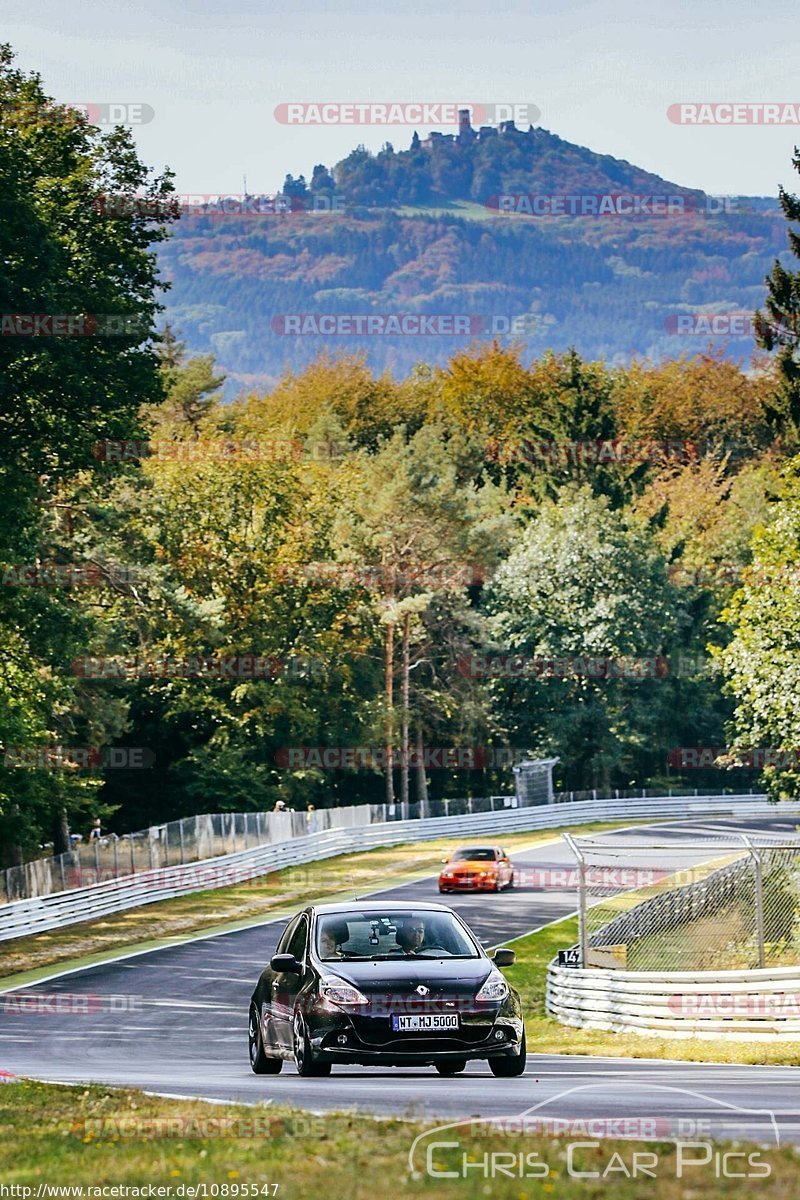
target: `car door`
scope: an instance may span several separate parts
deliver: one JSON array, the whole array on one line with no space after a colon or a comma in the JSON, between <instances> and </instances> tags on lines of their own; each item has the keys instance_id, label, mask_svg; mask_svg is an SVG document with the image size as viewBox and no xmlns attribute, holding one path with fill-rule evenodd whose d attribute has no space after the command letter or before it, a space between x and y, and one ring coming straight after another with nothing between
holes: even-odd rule
<instances>
[{"instance_id":1,"label":"car door","mask_svg":"<svg viewBox=\"0 0 800 1200\"><path fill-rule=\"evenodd\" d=\"M513 869L511 863L505 850L499 847L497 851L498 857L498 875L501 886L506 887L511 883L513 875Z\"/></svg>"},{"instance_id":2,"label":"car door","mask_svg":"<svg viewBox=\"0 0 800 1200\"><path fill-rule=\"evenodd\" d=\"M303 966L303 973L283 972L276 973L272 983L271 1011L274 1037L279 1045L286 1050L292 1047L292 1021L297 994L302 986L305 974L308 948L309 922L306 914L301 914L296 923L288 933L286 944L279 952L293 955Z\"/></svg>"},{"instance_id":3,"label":"car door","mask_svg":"<svg viewBox=\"0 0 800 1200\"><path fill-rule=\"evenodd\" d=\"M261 994L260 1015L261 1019L262 1035L265 1045L269 1047L276 1047L280 1044L277 1037L276 1020L272 1005L275 994L273 987L276 976L267 968L262 976L263 986ZM277 954L288 952L288 947L301 918L299 914L289 921L283 931L278 941L275 952Z\"/></svg>"}]
</instances>

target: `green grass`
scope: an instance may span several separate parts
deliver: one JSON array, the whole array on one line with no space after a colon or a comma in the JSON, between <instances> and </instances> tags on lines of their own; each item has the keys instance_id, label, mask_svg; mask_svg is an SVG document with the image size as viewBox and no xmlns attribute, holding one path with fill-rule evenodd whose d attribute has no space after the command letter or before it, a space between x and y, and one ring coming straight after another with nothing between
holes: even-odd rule
<instances>
[{"instance_id":1,"label":"green grass","mask_svg":"<svg viewBox=\"0 0 800 1200\"><path fill-rule=\"evenodd\" d=\"M615 1152L619 1157L606 1180L570 1178L566 1163L566 1141L537 1133L512 1136L467 1124L421 1140L410 1166L409 1152L416 1137L432 1127L415 1120L378 1120L346 1114L311 1116L284 1108L167 1100L130 1090L68 1087L22 1082L0 1086L0 1184L31 1188L33 1198L39 1185L96 1187L111 1186L172 1188L163 1196L182 1197L195 1185L219 1186L216 1195L234 1200L244 1195L276 1195L279 1200L307 1200L329 1196L373 1200L386 1188L395 1200L418 1196L448 1200L476 1200L488 1196L504 1200L537 1200L542 1197L588 1200L604 1195L621 1200L679 1200L683 1197L743 1197L765 1187L773 1200L796 1197L799 1156L793 1148L748 1149L770 1168L769 1180L716 1179L713 1164L689 1169L685 1179L677 1179L675 1146L665 1142L603 1141L595 1150L581 1151L575 1163L580 1170L604 1172ZM658 1154L657 1178L627 1179L617 1164L620 1160L631 1168L634 1151ZM455 1142L456 1147L436 1149L429 1157L433 1171L455 1171L456 1178L435 1178L426 1172L426 1148L433 1140ZM539 1156L526 1161L548 1172L543 1177L519 1178L519 1154ZM492 1160L510 1173L486 1178ZM520 1110L531 1102L520 1081ZM474 1164L463 1179L463 1155ZM483 1157L503 1153L504 1160Z\"/></svg>"}]
</instances>

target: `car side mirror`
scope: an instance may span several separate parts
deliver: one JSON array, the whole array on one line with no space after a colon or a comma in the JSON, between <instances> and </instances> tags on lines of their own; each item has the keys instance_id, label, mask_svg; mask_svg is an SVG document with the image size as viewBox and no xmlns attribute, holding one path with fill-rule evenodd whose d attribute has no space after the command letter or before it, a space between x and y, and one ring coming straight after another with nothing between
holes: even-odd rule
<instances>
[{"instance_id":1,"label":"car side mirror","mask_svg":"<svg viewBox=\"0 0 800 1200\"><path fill-rule=\"evenodd\" d=\"M444 858L440 861L444 864L446 864L450 861L449 858Z\"/></svg>"},{"instance_id":2,"label":"car side mirror","mask_svg":"<svg viewBox=\"0 0 800 1200\"><path fill-rule=\"evenodd\" d=\"M291 973L302 974L302 969L301 963L291 954L283 953L273 955L270 961L270 968L277 973Z\"/></svg>"},{"instance_id":3,"label":"car side mirror","mask_svg":"<svg viewBox=\"0 0 800 1200\"><path fill-rule=\"evenodd\" d=\"M515 951L509 948L500 948L495 951L492 960L497 967L510 967L515 963L516 957Z\"/></svg>"}]
</instances>

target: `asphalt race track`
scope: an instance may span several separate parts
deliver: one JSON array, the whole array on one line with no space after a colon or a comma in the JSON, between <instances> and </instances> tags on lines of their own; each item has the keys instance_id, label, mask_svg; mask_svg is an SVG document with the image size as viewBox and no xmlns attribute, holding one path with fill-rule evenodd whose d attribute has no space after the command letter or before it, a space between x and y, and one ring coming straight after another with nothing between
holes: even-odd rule
<instances>
[{"instance_id":1,"label":"asphalt race track","mask_svg":"<svg viewBox=\"0 0 800 1200\"><path fill-rule=\"evenodd\" d=\"M132 1086L168 1095L293 1104L313 1111L352 1108L377 1114L409 1114L445 1122L471 1117L507 1117L527 1113L534 1118L651 1119L682 1135L752 1136L765 1143L800 1139L800 1073L793 1067L747 1067L535 1054L530 1044L527 1073L520 1079L494 1079L485 1063L471 1064L459 1078L440 1077L431 1069L391 1069L335 1067L329 1079L300 1079L288 1063L280 1076L254 1076L248 1065L246 1030L248 1000L259 973L274 949L284 923L273 922L93 966L5 994L0 1019L0 1070L57 1082L95 1082ZM575 911L575 892L523 886L501 894L439 896L435 875L423 881L381 891L381 898L444 901L460 913L486 945L494 945ZM659 853L658 864L681 868L709 858L709 848L690 847L692 839L749 830L776 840L797 834L793 823L772 819L747 822L732 820L678 822L595 835L596 840L619 854L619 862L640 862L643 843L670 845ZM573 866L567 846L556 843L513 855L517 869ZM31 990L69 1011L13 1011L12 1001Z\"/></svg>"}]
</instances>

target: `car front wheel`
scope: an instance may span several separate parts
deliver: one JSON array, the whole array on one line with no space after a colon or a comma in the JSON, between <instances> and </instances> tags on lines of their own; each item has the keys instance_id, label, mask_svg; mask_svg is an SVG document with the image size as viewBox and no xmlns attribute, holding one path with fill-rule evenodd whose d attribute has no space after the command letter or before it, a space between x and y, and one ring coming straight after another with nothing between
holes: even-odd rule
<instances>
[{"instance_id":1,"label":"car front wheel","mask_svg":"<svg viewBox=\"0 0 800 1200\"><path fill-rule=\"evenodd\" d=\"M523 1031L519 1052L513 1056L494 1057L489 1059L490 1069L494 1076L503 1078L523 1076L526 1064L526 1039Z\"/></svg>"},{"instance_id":2,"label":"car front wheel","mask_svg":"<svg viewBox=\"0 0 800 1200\"><path fill-rule=\"evenodd\" d=\"M293 1022L293 1044L294 1060L298 1074L303 1077L317 1077L331 1075L331 1064L314 1062L308 1037L302 1015L296 1011Z\"/></svg>"},{"instance_id":3,"label":"car front wheel","mask_svg":"<svg viewBox=\"0 0 800 1200\"><path fill-rule=\"evenodd\" d=\"M254 1003L250 1008L248 1027L249 1055L251 1068L255 1074L278 1074L282 1069L283 1063L282 1059L269 1057L264 1052L258 1013Z\"/></svg>"}]
</instances>

